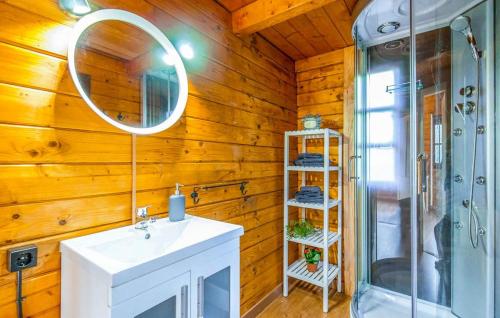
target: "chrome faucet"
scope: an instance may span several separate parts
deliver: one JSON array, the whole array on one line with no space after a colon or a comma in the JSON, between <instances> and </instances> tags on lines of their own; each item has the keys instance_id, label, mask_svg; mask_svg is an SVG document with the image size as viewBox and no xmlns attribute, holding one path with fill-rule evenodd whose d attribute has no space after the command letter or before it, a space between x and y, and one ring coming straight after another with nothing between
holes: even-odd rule
<instances>
[{"instance_id":1,"label":"chrome faucet","mask_svg":"<svg viewBox=\"0 0 500 318\"><path fill-rule=\"evenodd\" d=\"M156 217L151 217L148 223L148 219L147 221L148 213L148 208L151 206L147 206L143 207L137 208L136 215L137 217L140 221L135 224L135 229L144 231L146 232L145 237L145 239L149 239L151 236L148 230L149 226L149 223L152 223L156 222Z\"/></svg>"}]
</instances>

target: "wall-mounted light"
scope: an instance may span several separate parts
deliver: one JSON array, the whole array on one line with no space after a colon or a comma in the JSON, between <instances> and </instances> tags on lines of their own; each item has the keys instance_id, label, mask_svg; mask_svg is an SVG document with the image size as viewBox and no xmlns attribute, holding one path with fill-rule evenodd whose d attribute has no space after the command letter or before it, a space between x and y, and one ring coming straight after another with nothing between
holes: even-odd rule
<instances>
[{"instance_id":1,"label":"wall-mounted light","mask_svg":"<svg viewBox=\"0 0 500 318\"><path fill-rule=\"evenodd\" d=\"M189 43L184 43L180 45L179 50L180 54L186 59L192 59L194 56L194 51L192 47Z\"/></svg>"},{"instance_id":2,"label":"wall-mounted light","mask_svg":"<svg viewBox=\"0 0 500 318\"><path fill-rule=\"evenodd\" d=\"M175 62L174 57L167 53L163 53L165 54L162 57L163 62L167 65L170 66L176 65L175 64Z\"/></svg>"},{"instance_id":3,"label":"wall-mounted light","mask_svg":"<svg viewBox=\"0 0 500 318\"><path fill-rule=\"evenodd\" d=\"M87 0L59 0L59 4L61 8L69 13L69 14L77 16L82 16L90 12L91 12L91 8Z\"/></svg>"}]
</instances>

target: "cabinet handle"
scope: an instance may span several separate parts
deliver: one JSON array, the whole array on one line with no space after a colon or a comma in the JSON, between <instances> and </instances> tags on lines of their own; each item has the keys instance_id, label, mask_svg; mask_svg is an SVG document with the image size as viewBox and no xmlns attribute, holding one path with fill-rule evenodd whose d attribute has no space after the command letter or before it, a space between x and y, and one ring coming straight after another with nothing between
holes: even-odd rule
<instances>
[{"instance_id":1,"label":"cabinet handle","mask_svg":"<svg viewBox=\"0 0 500 318\"><path fill-rule=\"evenodd\" d=\"M199 275L197 283L198 293L197 308L198 310L197 317L202 318L203 318L204 314L204 277Z\"/></svg>"},{"instance_id":2,"label":"cabinet handle","mask_svg":"<svg viewBox=\"0 0 500 318\"><path fill-rule=\"evenodd\" d=\"M183 285L181 289L181 318L188 318L188 287L187 285Z\"/></svg>"}]
</instances>

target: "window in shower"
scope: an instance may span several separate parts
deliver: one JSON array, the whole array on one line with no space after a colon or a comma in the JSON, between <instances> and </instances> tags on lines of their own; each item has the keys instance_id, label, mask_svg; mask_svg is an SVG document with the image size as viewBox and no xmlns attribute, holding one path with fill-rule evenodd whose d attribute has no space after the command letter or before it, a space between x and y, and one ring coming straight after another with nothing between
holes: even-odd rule
<instances>
[{"instance_id":1,"label":"window in shower","mask_svg":"<svg viewBox=\"0 0 500 318\"><path fill-rule=\"evenodd\" d=\"M431 134L431 138L433 141L432 150L431 154L434 168L438 169L441 168L443 161L443 129L442 116L438 115L432 115L431 117L432 129Z\"/></svg>"},{"instance_id":2,"label":"window in shower","mask_svg":"<svg viewBox=\"0 0 500 318\"><path fill-rule=\"evenodd\" d=\"M393 115L395 99L392 93L387 92L387 87L394 85L395 79L395 74L394 70L387 70L370 75L369 85L368 89L370 96L370 101L367 111L368 122L370 126L367 144L368 155L371 159L370 161L368 182L373 183L391 183L395 182L395 166L394 121Z\"/></svg>"},{"instance_id":3,"label":"window in shower","mask_svg":"<svg viewBox=\"0 0 500 318\"><path fill-rule=\"evenodd\" d=\"M395 83L395 70L391 69L379 72L369 75L369 90L368 88L369 103L368 108L371 109L382 107L387 107L394 106L395 99L393 94L387 91L387 88L393 86Z\"/></svg>"}]
</instances>

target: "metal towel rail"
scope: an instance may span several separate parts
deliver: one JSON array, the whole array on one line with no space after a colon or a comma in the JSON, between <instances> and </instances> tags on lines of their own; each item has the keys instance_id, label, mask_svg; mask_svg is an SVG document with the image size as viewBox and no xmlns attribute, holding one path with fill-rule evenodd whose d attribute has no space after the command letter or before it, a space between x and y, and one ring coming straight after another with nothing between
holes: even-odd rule
<instances>
[{"instance_id":1,"label":"metal towel rail","mask_svg":"<svg viewBox=\"0 0 500 318\"><path fill-rule=\"evenodd\" d=\"M211 185L195 186L191 195L194 204L198 204L200 200L199 194L200 190L207 191L210 189L225 187L227 187L239 185L239 188L242 195L246 195L247 193L247 188L246 188L249 182L250 181L241 181L237 182L229 183L224 183Z\"/></svg>"}]
</instances>

